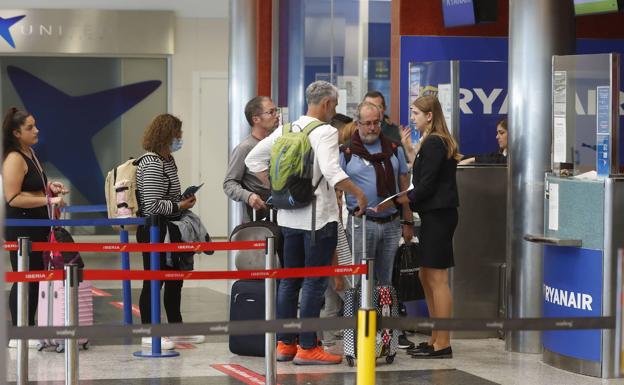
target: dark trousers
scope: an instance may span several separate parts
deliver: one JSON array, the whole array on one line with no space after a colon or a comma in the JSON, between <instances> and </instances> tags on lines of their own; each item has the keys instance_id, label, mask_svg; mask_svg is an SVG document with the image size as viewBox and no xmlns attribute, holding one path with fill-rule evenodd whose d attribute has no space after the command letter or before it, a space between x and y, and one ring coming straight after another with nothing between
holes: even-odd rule
<instances>
[{"instance_id":1,"label":"dark trousers","mask_svg":"<svg viewBox=\"0 0 624 385\"><path fill-rule=\"evenodd\" d=\"M160 282L160 290L164 286L163 301L168 323L182 323L181 306L181 292L183 285L183 280L168 280ZM151 281L143 281L143 285L140 296L139 305L142 323L147 324L151 323ZM136 234L137 242L144 243L149 243L149 226L139 226ZM180 242L180 237L179 232L175 226L169 226L171 242ZM173 268L165 266L166 257L166 253L160 253L160 265L161 270L177 270L177 266ZM143 257L143 265L145 270L150 270L151 266L150 259L150 253L142 253ZM160 242L163 242L166 234L166 225L160 225Z\"/></svg>"},{"instance_id":2,"label":"dark trousers","mask_svg":"<svg viewBox=\"0 0 624 385\"><path fill-rule=\"evenodd\" d=\"M315 232L315 243L311 243L311 231L281 227L284 240L284 268L299 268L325 266L330 266L337 241L337 222L330 222ZM328 277L308 277L304 278L283 278L279 283L277 297L277 319L297 318L298 303L300 298L299 314L301 318L318 318L324 302L324 295L329 282ZM288 344L295 344L297 336L302 348L309 349L317 346L316 332L304 332L299 334L289 333L282 333L277 336L278 340Z\"/></svg>"},{"instance_id":3,"label":"dark trousers","mask_svg":"<svg viewBox=\"0 0 624 385\"><path fill-rule=\"evenodd\" d=\"M6 229L6 241L16 241L18 237L29 237L32 242L47 242L47 238L49 233L49 227L17 227ZM35 316L38 304L39 292L39 282L32 282L28 284L28 325L35 325ZM17 326L17 283L13 283L10 290L9 303L11 318L13 326ZM42 251L31 251L29 258L29 270L44 270L42 255ZM17 251L10 251L10 258L11 265L14 272L18 270Z\"/></svg>"}]
</instances>

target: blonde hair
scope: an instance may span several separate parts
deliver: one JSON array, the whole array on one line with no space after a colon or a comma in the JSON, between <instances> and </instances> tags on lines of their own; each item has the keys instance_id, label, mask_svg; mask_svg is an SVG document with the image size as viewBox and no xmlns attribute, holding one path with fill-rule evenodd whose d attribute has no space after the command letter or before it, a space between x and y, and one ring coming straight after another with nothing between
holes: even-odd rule
<instances>
[{"instance_id":1,"label":"blonde hair","mask_svg":"<svg viewBox=\"0 0 624 385\"><path fill-rule=\"evenodd\" d=\"M418 98L414 101L412 105L419 110L426 114L431 112L432 116L431 122L423 134L422 141L429 135L435 135L440 137L443 141L447 149L447 159L453 158L458 161L461 160L462 156L459 152L457 143L448 130L441 106L436 96L430 95L426 95Z\"/></svg>"},{"instance_id":2,"label":"blonde hair","mask_svg":"<svg viewBox=\"0 0 624 385\"><path fill-rule=\"evenodd\" d=\"M342 134L340 138L340 144L349 143L354 132L357 131L357 126L356 126L354 121L349 123L348 123L344 126L342 130Z\"/></svg>"}]
</instances>

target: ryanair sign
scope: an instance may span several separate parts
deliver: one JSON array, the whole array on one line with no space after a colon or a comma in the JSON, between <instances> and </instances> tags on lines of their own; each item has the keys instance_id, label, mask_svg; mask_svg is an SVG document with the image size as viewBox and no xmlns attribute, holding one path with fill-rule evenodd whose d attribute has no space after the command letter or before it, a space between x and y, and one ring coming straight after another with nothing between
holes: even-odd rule
<instances>
[{"instance_id":1,"label":"ryanair sign","mask_svg":"<svg viewBox=\"0 0 624 385\"><path fill-rule=\"evenodd\" d=\"M592 311L592 304L593 300L591 295L585 293L570 291L554 288L544 284L543 284L545 301L561 306L583 310Z\"/></svg>"}]
</instances>

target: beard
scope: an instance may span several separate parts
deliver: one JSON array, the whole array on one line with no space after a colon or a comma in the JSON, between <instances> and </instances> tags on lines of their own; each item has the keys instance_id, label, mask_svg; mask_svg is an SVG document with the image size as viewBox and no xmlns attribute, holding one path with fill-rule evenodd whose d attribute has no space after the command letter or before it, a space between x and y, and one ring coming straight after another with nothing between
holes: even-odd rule
<instances>
[{"instance_id":1,"label":"beard","mask_svg":"<svg viewBox=\"0 0 624 385\"><path fill-rule=\"evenodd\" d=\"M379 134L368 134L364 135L360 134L360 137L361 139L364 144L371 144L375 143L378 139L379 138Z\"/></svg>"}]
</instances>

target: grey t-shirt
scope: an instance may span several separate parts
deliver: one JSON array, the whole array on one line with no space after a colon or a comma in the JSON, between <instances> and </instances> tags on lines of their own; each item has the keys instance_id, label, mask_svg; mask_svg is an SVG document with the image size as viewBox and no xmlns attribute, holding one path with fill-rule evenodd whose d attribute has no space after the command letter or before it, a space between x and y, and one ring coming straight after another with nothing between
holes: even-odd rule
<instances>
[{"instance_id":1,"label":"grey t-shirt","mask_svg":"<svg viewBox=\"0 0 624 385\"><path fill-rule=\"evenodd\" d=\"M231 200L243 202L247 204L249 197L252 193L256 193L265 201L270 195L270 190L263 186L262 182L245 166L245 159L250 151L259 143L259 140L250 135L234 148L230 157L228 168L223 184L223 189L225 193Z\"/></svg>"}]
</instances>

